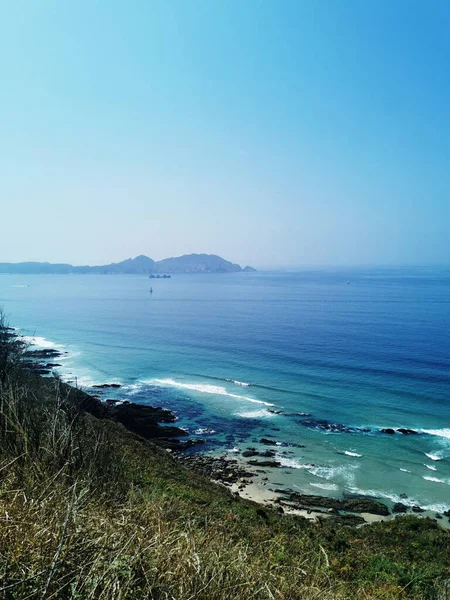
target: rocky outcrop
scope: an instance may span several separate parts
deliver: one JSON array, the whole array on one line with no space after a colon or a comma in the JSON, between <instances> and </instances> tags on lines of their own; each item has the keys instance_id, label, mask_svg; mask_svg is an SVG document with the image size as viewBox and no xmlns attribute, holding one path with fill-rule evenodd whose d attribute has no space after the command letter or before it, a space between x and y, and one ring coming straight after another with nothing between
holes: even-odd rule
<instances>
[{"instance_id":1,"label":"rocky outcrop","mask_svg":"<svg viewBox=\"0 0 450 600\"><path fill-rule=\"evenodd\" d=\"M339 433L353 433L357 432L362 433L370 433L371 430L368 428L361 428L350 426L345 425L345 424L329 422L328 420L309 418L305 418L298 422L301 424L301 425L310 429L315 429L323 431Z\"/></svg>"},{"instance_id":2,"label":"rocky outcrop","mask_svg":"<svg viewBox=\"0 0 450 600\"><path fill-rule=\"evenodd\" d=\"M389 516L389 510L386 505L373 499L367 498L346 499L342 500L334 498L305 494L300 494L295 492L290 495L290 500L295 502L303 508L312 507L321 507L341 511L359 513L367 513L384 516Z\"/></svg>"},{"instance_id":3,"label":"rocky outcrop","mask_svg":"<svg viewBox=\"0 0 450 600\"><path fill-rule=\"evenodd\" d=\"M117 383L113 383L107 384L109 383L106 383L102 384L96 384L91 387L96 388L104 389L111 388L116 388L116 389L121 387L121 385Z\"/></svg>"},{"instance_id":4,"label":"rocky outcrop","mask_svg":"<svg viewBox=\"0 0 450 600\"><path fill-rule=\"evenodd\" d=\"M356 499L354 500L345 500L343 504L344 506L343 510L348 512L367 513L383 516L387 516L390 514L388 509L386 505L379 502L375 500L369 499Z\"/></svg>"},{"instance_id":5,"label":"rocky outcrop","mask_svg":"<svg viewBox=\"0 0 450 600\"><path fill-rule=\"evenodd\" d=\"M264 467L277 468L281 467L281 463L279 461L273 460L251 460L247 462L249 464L256 467Z\"/></svg>"},{"instance_id":6,"label":"rocky outcrop","mask_svg":"<svg viewBox=\"0 0 450 600\"><path fill-rule=\"evenodd\" d=\"M240 481L244 483L246 479L253 478L255 474L246 470L236 459L232 459L225 457L215 457L196 454L191 455L183 455L179 457L182 463L204 476L214 480L219 481L228 485Z\"/></svg>"},{"instance_id":7,"label":"rocky outcrop","mask_svg":"<svg viewBox=\"0 0 450 600\"><path fill-rule=\"evenodd\" d=\"M114 420L122 424L129 430L164 447L174 450L182 450L191 446L204 443L201 439L182 441L176 438L186 437L189 433L183 429L174 426L160 425L160 423L173 423L177 418L172 412L160 407L155 407L127 402L122 402L111 399L104 402L91 395L78 391L81 408L97 418Z\"/></svg>"}]
</instances>

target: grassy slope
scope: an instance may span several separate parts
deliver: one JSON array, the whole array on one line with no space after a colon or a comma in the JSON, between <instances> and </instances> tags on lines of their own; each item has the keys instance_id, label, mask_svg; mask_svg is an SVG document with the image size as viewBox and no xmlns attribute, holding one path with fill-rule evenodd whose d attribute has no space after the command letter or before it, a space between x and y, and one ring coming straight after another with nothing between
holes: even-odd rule
<instances>
[{"instance_id":1,"label":"grassy slope","mask_svg":"<svg viewBox=\"0 0 450 600\"><path fill-rule=\"evenodd\" d=\"M0 598L153 598L196 599L305 598L438 598L450 566L450 535L430 520L407 517L354 530L329 524L314 525L300 518L285 516L242 500L179 465L167 452L125 430L120 424L95 419L79 410L80 393L56 381L42 379L19 368L10 369L0 388Z\"/></svg>"}]
</instances>

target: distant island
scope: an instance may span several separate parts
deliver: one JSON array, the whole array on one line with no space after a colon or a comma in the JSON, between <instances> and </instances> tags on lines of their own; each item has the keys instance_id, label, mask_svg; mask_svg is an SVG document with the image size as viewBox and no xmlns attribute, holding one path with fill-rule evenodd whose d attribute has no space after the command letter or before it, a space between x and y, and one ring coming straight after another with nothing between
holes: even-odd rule
<instances>
[{"instance_id":1,"label":"distant island","mask_svg":"<svg viewBox=\"0 0 450 600\"><path fill-rule=\"evenodd\" d=\"M140 255L135 258L130 258L120 262L101 266L74 266L70 264L41 262L0 263L0 273L7 274L138 274L156 274L211 273L252 272L257 270L249 266L243 268L239 265L226 260L216 255L208 254L191 254L178 257L174 257L156 261L144 255Z\"/></svg>"}]
</instances>

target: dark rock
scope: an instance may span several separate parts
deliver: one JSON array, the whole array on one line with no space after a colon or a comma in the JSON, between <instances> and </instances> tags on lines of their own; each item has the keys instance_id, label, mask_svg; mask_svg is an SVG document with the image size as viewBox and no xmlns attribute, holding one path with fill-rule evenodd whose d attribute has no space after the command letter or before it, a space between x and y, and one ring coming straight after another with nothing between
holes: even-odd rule
<instances>
[{"instance_id":1,"label":"dark rock","mask_svg":"<svg viewBox=\"0 0 450 600\"><path fill-rule=\"evenodd\" d=\"M388 516L390 514L387 506L377 501L368 498L364 499L344 500L344 510L350 512L367 513L384 516Z\"/></svg>"},{"instance_id":2,"label":"dark rock","mask_svg":"<svg viewBox=\"0 0 450 600\"><path fill-rule=\"evenodd\" d=\"M422 513L426 511L418 505L414 505L411 510L415 513Z\"/></svg>"},{"instance_id":3,"label":"dark rock","mask_svg":"<svg viewBox=\"0 0 450 600\"><path fill-rule=\"evenodd\" d=\"M400 502L397 502L393 507L392 512L395 513L406 513L408 509L408 506Z\"/></svg>"},{"instance_id":4,"label":"dark rock","mask_svg":"<svg viewBox=\"0 0 450 600\"><path fill-rule=\"evenodd\" d=\"M415 430L404 428L400 428L397 430L400 434L401 433L404 435L419 435L419 432Z\"/></svg>"},{"instance_id":5,"label":"dark rock","mask_svg":"<svg viewBox=\"0 0 450 600\"><path fill-rule=\"evenodd\" d=\"M248 483L246 480L255 476L255 474L243 469L236 460L222 457L218 458L209 456L195 454L186 456L185 455L179 456L179 459L190 468L208 478L228 484L235 483L239 481L241 486Z\"/></svg>"},{"instance_id":6,"label":"dark rock","mask_svg":"<svg viewBox=\"0 0 450 600\"><path fill-rule=\"evenodd\" d=\"M408 498L407 494L403 493L401 493L400 496L401 499L408 499Z\"/></svg>"},{"instance_id":7,"label":"dark rock","mask_svg":"<svg viewBox=\"0 0 450 600\"><path fill-rule=\"evenodd\" d=\"M259 461L255 460L251 460L249 461L248 461L250 465L260 467L270 467L277 468L281 467L281 463L277 461L273 460L265 460Z\"/></svg>"},{"instance_id":8,"label":"dark rock","mask_svg":"<svg viewBox=\"0 0 450 600\"><path fill-rule=\"evenodd\" d=\"M394 429L390 428L383 428L385 429L381 429L380 432L383 433L387 434L392 435L396 433Z\"/></svg>"},{"instance_id":9,"label":"dark rock","mask_svg":"<svg viewBox=\"0 0 450 600\"><path fill-rule=\"evenodd\" d=\"M276 445L276 441L275 440L271 440L266 438L261 438L260 441L260 443L267 445Z\"/></svg>"},{"instance_id":10,"label":"dark rock","mask_svg":"<svg viewBox=\"0 0 450 600\"><path fill-rule=\"evenodd\" d=\"M53 349L42 349L38 350L29 350L23 353L24 358L30 358L34 360L39 359L46 359L59 357L63 354L57 350Z\"/></svg>"},{"instance_id":11,"label":"dark rock","mask_svg":"<svg viewBox=\"0 0 450 600\"><path fill-rule=\"evenodd\" d=\"M176 417L172 412L160 407L154 407L126 402L110 402L104 403L91 395L78 391L81 396L80 401L81 408L98 418L103 419L109 419L120 422L129 430L147 439L151 439L162 446L168 447L167 438L187 437L188 433L185 430L174 426L163 426L158 423L171 423L175 421ZM180 447L190 447L174 441L170 445L171 448Z\"/></svg>"},{"instance_id":12,"label":"dark rock","mask_svg":"<svg viewBox=\"0 0 450 600\"><path fill-rule=\"evenodd\" d=\"M342 500L335 498L304 494L294 492L290 496L291 501L298 503L304 508L311 507L321 507L334 509L340 511L355 512L360 513L364 512L386 516L390 513L387 506L375 500L368 498L361 498L348 500Z\"/></svg>"},{"instance_id":13,"label":"dark rock","mask_svg":"<svg viewBox=\"0 0 450 600\"><path fill-rule=\"evenodd\" d=\"M338 499L306 494L302 494L295 492L290 494L290 500L300 505L301 508L317 507L332 508L338 510L343 510L344 501Z\"/></svg>"},{"instance_id":14,"label":"dark rock","mask_svg":"<svg viewBox=\"0 0 450 600\"><path fill-rule=\"evenodd\" d=\"M373 500L377 500L380 498L377 496L369 495L367 494L355 493L344 491L343 494L344 500L365 500L369 499Z\"/></svg>"},{"instance_id":15,"label":"dark rock","mask_svg":"<svg viewBox=\"0 0 450 600\"><path fill-rule=\"evenodd\" d=\"M273 457L277 454L276 453L274 450L267 450L262 453L259 454L259 456L268 458Z\"/></svg>"},{"instance_id":16,"label":"dark rock","mask_svg":"<svg viewBox=\"0 0 450 600\"><path fill-rule=\"evenodd\" d=\"M299 422L301 425L309 428L338 433L353 433L357 432L362 433L369 433L371 430L368 428L358 428L338 423L332 423L326 420L310 419L305 419Z\"/></svg>"},{"instance_id":17,"label":"dark rock","mask_svg":"<svg viewBox=\"0 0 450 600\"><path fill-rule=\"evenodd\" d=\"M121 386L121 384L115 383L108 384L104 383L106 384L98 384L91 386L94 388L120 388Z\"/></svg>"},{"instance_id":18,"label":"dark rock","mask_svg":"<svg viewBox=\"0 0 450 600\"><path fill-rule=\"evenodd\" d=\"M260 453L255 450L247 450L243 452L242 451L242 456L247 458L248 457L258 456L259 454Z\"/></svg>"}]
</instances>

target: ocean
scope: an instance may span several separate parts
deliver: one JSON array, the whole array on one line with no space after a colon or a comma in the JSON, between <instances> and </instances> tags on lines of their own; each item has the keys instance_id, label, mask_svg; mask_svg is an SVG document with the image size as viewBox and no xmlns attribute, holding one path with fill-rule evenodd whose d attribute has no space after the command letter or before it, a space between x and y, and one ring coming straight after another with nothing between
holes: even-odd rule
<instances>
[{"instance_id":1,"label":"ocean","mask_svg":"<svg viewBox=\"0 0 450 600\"><path fill-rule=\"evenodd\" d=\"M284 467L267 471L271 483L313 494L340 496L345 492L360 493L438 511L450 509L450 269L384 269L379 268L268 273L264 272L202 275L175 275L170 279L149 280L147 276L107 275L0 275L0 302L11 323L39 347L56 347L64 353L58 370L63 377L90 391L92 384L119 383L121 388L104 392L103 396L166 407L178 415L178 424L206 443L193 450L237 456L248 447L267 448L259 443L262 436L276 442L277 459ZM409 428L419 433L410 435L381 433L382 428Z\"/></svg>"}]
</instances>

